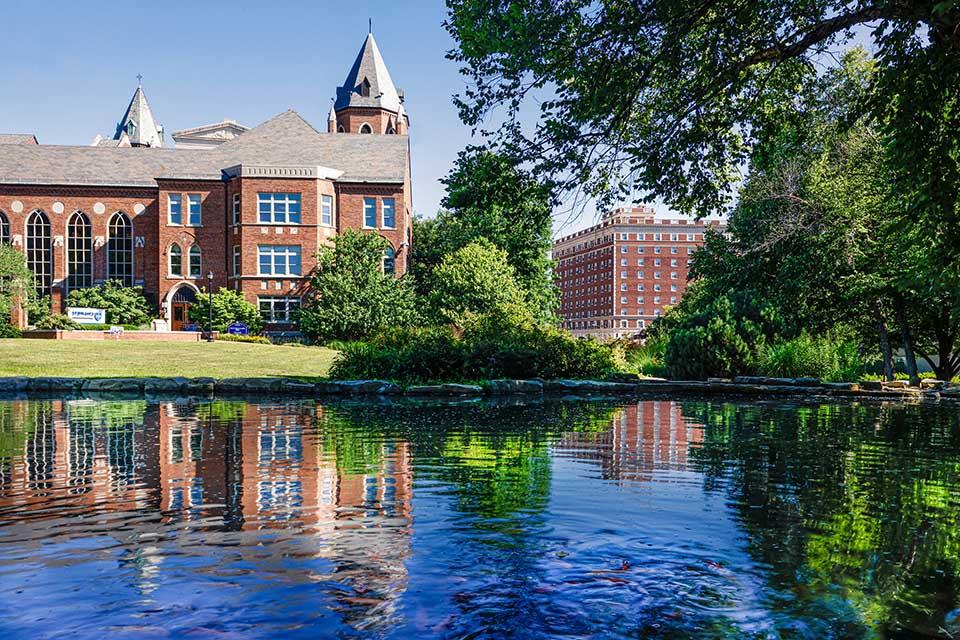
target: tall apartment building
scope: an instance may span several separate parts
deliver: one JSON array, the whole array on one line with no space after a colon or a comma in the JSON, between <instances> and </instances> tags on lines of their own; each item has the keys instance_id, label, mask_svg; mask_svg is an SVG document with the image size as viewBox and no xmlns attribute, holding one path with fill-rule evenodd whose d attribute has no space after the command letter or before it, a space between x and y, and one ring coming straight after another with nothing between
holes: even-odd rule
<instances>
[{"instance_id":1,"label":"tall apartment building","mask_svg":"<svg viewBox=\"0 0 960 640\"><path fill-rule=\"evenodd\" d=\"M670 306L678 303L685 289L691 256L704 243L704 235L708 228L722 230L725 226L722 222L656 218L650 207L616 209L604 215L598 224L554 241L553 251L561 297L560 311L564 327L579 337L591 336L607 339L633 336Z\"/></svg>"}]
</instances>

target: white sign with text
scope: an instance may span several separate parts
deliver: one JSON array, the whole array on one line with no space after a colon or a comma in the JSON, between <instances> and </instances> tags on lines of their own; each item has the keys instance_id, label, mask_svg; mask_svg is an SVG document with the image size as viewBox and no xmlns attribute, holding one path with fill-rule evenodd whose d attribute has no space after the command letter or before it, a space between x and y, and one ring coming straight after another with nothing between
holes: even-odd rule
<instances>
[{"instance_id":1,"label":"white sign with text","mask_svg":"<svg viewBox=\"0 0 960 640\"><path fill-rule=\"evenodd\" d=\"M106 314L104 309L75 307L67 307L67 314L70 319L80 324L106 324Z\"/></svg>"}]
</instances>

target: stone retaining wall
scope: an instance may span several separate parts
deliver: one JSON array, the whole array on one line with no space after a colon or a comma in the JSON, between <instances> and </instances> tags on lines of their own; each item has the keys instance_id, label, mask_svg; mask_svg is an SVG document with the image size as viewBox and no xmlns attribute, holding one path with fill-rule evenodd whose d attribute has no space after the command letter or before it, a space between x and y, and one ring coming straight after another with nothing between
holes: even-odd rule
<instances>
[{"instance_id":1,"label":"stone retaining wall","mask_svg":"<svg viewBox=\"0 0 960 640\"><path fill-rule=\"evenodd\" d=\"M310 397L331 396L392 396L435 397L524 396L541 395L564 396L614 396L679 394L757 397L830 397L908 400L960 400L960 385L940 384L919 389L907 387L886 388L878 384L877 388L867 389L856 383L822 383L808 379L747 379L695 381L670 381L658 379L642 379L618 382L586 380L489 380L477 385L463 384L444 384L401 387L389 381L371 380L309 382L282 378L111 378L95 379L46 377L42 378L0 378L0 396L31 396L109 394L141 396L253 396L264 395Z\"/></svg>"}]
</instances>

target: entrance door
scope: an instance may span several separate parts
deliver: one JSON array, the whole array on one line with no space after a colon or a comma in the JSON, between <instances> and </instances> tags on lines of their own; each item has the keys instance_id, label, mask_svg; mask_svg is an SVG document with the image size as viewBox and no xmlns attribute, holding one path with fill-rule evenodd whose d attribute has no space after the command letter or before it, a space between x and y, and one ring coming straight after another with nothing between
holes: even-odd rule
<instances>
[{"instance_id":1,"label":"entrance door","mask_svg":"<svg viewBox=\"0 0 960 640\"><path fill-rule=\"evenodd\" d=\"M189 311L191 306L196 300L196 295L194 290L190 287L184 285L175 291L171 300L171 319L170 328L174 331L180 331L185 330L186 326L192 323L189 317Z\"/></svg>"}]
</instances>

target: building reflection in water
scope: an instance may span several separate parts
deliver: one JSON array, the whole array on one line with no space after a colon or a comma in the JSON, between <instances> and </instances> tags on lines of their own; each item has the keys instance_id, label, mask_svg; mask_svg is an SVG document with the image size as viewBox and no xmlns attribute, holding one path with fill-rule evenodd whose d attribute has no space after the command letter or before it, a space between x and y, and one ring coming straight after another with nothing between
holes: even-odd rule
<instances>
[{"instance_id":1,"label":"building reflection in water","mask_svg":"<svg viewBox=\"0 0 960 640\"><path fill-rule=\"evenodd\" d=\"M0 457L0 515L15 515L18 522L77 515L139 512L135 522L128 518L122 540L131 546L126 561L136 569L139 592L149 594L165 556L160 546L204 531L213 540L241 551L268 573L283 564L289 546L256 544L271 531L295 543L299 556L312 559L311 566L330 570L304 573L303 579L319 583L335 582L336 608L346 624L367 629L385 626L396 616L396 601L408 582L404 562L410 552L412 474L408 444L378 441L362 431L353 434L352 447L374 452L346 470L337 453L345 438L330 436L321 404L307 403L269 405L234 402L192 403L100 402L82 401L12 401L0 405L0 435L20 437L23 442L5 442Z\"/></svg>"},{"instance_id":2,"label":"building reflection in water","mask_svg":"<svg viewBox=\"0 0 960 640\"><path fill-rule=\"evenodd\" d=\"M654 471L687 471L689 445L703 441L702 424L684 419L680 403L672 401L644 401L620 408L615 414L608 429L565 433L557 444L557 449L576 459L596 461L604 479L618 481L649 481Z\"/></svg>"}]
</instances>

